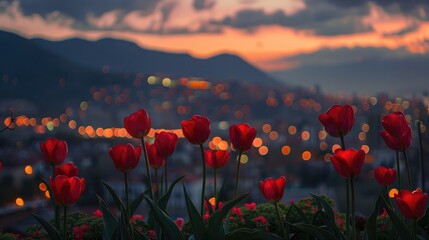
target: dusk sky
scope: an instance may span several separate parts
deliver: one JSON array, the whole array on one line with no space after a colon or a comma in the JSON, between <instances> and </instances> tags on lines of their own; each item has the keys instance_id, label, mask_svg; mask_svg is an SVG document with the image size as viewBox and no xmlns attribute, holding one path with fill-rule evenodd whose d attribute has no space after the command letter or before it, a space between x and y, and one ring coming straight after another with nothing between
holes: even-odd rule
<instances>
[{"instance_id":1,"label":"dusk sky","mask_svg":"<svg viewBox=\"0 0 429 240\"><path fill-rule=\"evenodd\" d=\"M429 1L419 0L387 0L365 1L321 0L149 0L142 1L134 0L64 0L0 0L0 29L15 32L27 37L41 37L49 39L58 40L74 37L93 39L108 37L130 40L143 47L174 52L186 52L198 57L207 57L223 52L233 53L239 55L265 71L276 71L290 69L306 63L298 56L303 54L307 55L323 50L375 48L387 49L395 55L421 55L429 52ZM350 61L361 56L342 52L339 61ZM333 59L311 59L311 61L330 61Z\"/></svg>"}]
</instances>

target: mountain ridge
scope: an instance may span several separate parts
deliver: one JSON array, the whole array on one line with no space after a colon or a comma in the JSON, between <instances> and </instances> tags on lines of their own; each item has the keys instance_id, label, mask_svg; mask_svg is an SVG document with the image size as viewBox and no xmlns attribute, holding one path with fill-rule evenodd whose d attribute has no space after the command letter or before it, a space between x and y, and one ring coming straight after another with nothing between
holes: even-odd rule
<instances>
[{"instance_id":1,"label":"mountain ridge","mask_svg":"<svg viewBox=\"0 0 429 240\"><path fill-rule=\"evenodd\" d=\"M113 71L124 72L142 72L146 74L164 74L179 77L197 77L217 81L237 80L263 84L278 84L277 81L266 73L253 66L240 57L232 54L226 53L219 54L208 58L196 58L186 53L171 53L143 48L132 42L110 38L104 38L96 41L92 41L76 38L69 39L61 41L53 41L37 38L29 40L49 51L53 52L66 59L83 65L84 66L100 69L104 66L108 66Z\"/></svg>"}]
</instances>

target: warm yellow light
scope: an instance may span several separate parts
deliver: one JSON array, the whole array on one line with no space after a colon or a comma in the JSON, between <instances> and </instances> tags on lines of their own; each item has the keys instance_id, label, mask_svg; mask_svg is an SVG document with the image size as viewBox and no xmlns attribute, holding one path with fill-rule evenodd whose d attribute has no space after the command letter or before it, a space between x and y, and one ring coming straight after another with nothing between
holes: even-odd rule
<instances>
[{"instance_id":1,"label":"warm yellow light","mask_svg":"<svg viewBox=\"0 0 429 240\"><path fill-rule=\"evenodd\" d=\"M368 124L364 123L364 125L363 123L361 128L364 133L367 133L368 132L370 128Z\"/></svg>"},{"instance_id":2,"label":"warm yellow light","mask_svg":"<svg viewBox=\"0 0 429 240\"><path fill-rule=\"evenodd\" d=\"M396 188L392 188L389 192L389 196L390 198L394 198L397 193L398 195L398 190Z\"/></svg>"},{"instance_id":3,"label":"warm yellow light","mask_svg":"<svg viewBox=\"0 0 429 240\"><path fill-rule=\"evenodd\" d=\"M47 187L45 183L40 183L39 185L39 189L42 191L46 191L47 189Z\"/></svg>"},{"instance_id":4,"label":"warm yellow light","mask_svg":"<svg viewBox=\"0 0 429 240\"><path fill-rule=\"evenodd\" d=\"M21 207L24 206L25 203L23 199L18 197L19 198L16 198L15 202L17 206Z\"/></svg>"},{"instance_id":5,"label":"warm yellow light","mask_svg":"<svg viewBox=\"0 0 429 240\"><path fill-rule=\"evenodd\" d=\"M217 145L223 140L218 136L215 136L215 138L214 136L212 140L213 144Z\"/></svg>"},{"instance_id":6,"label":"warm yellow light","mask_svg":"<svg viewBox=\"0 0 429 240\"><path fill-rule=\"evenodd\" d=\"M228 143L225 141L221 141L217 146L219 150L227 150L228 148Z\"/></svg>"},{"instance_id":7,"label":"warm yellow light","mask_svg":"<svg viewBox=\"0 0 429 240\"><path fill-rule=\"evenodd\" d=\"M268 124L264 124L262 127L263 132L265 133L269 133L272 129L271 125L267 123Z\"/></svg>"},{"instance_id":8,"label":"warm yellow light","mask_svg":"<svg viewBox=\"0 0 429 240\"><path fill-rule=\"evenodd\" d=\"M275 131L273 131L269 133L269 138L273 141L277 140L278 138L278 133Z\"/></svg>"},{"instance_id":9,"label":"warm yellow light","mask_svg":"<svg viewBox=\"0 0 429 240\"><path fill-rule=\"evenodd\" d=\"M157 78L154 76L150 76L147 78L147 82L151 85L155 84L157 82Z\"/></svg>"},{"instance_id":10,"label":"warm yellow light","mask_svg":"<svg viewBox=\"0 0 429 240\"><path fill-rule=\"evenodd\" d=\"M286 145L282 147L281 151L283 155L289 155L291 151L291 148L288 146Z\"/></svg>"},{"instance_id":11,"label":"warm yellow light","mask_svg":"<svg viewBox=\"0 0 429 240\"><path fill-rule=\"evenodd\" d=\"M261 146L258 151L260 155L264 155L263 156L267 154L269 150L267 146Z\"/></svg>"},{"instance_id":12,"label":"warm yellow light","mask_svg":"<svg viewBox=\"0 0 429 240\"><path fill-rule=\"evenodd\" d=\"M253 144L254 147L258 147L262 146L263 142L264 141L260 138L258 137L254 139Z\"/></svg>"},{"instance_id":13,"label":"warm yellow light","mask_svg":"<svg viewBox=\"0 0 429 240\"><path fill-rule=\"evenodd\" d=\"M361 148L365 153L368 153L370 150L369 146L367 145L362 145Z\"/></svg>"},{"instance_id":14,"label":"warm yellow light","mask_svg":"<svg viewBox=\"0 0 429 240\"><path fill-rule=\"evenodd\" d=\"M50 198L50 194L49 191L45 191L45 197L49 199Z\"/></svg>"},{"instance_id":15,"label":"warm yellow light","mask_svg":"<svg viewBox=\"0 0 429 240\"><path fill-rule=\"evenodd\" d=\"M301 134L301 136L302 140L306 141L309 140L310 136L310 133L307 131L303 131Z\"/></svg>"},{"instance_id":16,"label":"warm yellow light","mask_svg":"<svg viewBox=\"0 0 429 240\"><path fill-rule=\"evenodd\" d=\"M85 111L86 110L88 109L88 103L86 101L82 101L80 104L80 109Z\"/></svg>"},{"instance_id":17,"label":"warm yellow light","mask_svg":"<svg viewBox=\"0 0 429 240\"><path fill-rule=\"evenodd\" d=\"M248 156L244 154L241 156L240 164L241 163L242 164L246 164L248 161Z\"/></svg>"},{"instance_id":18,"label":"warm yellow light","mask_svg":"<svg viewBox=\"0 0 429 240\"><path fill-rule=\"evenodd\" d=\"M334 144L332 147L332 151L334 154L337 149L341 149L341 146L338 144Z\"/></svg>"},{"instance_id":19,"label":"warm yellow light","mask_svg":"<svg viewBox=\"0 0 429 240\"><path fill-rule=\"evenodd\" d=\"M27 165L24 169L24 170L27 175L31 175L33 172L33 168L31 166Z\"/></svg>"},{"instance_id":20,"label":"warm yellow light","mask_svg":"<svg viewBox=\"0 0 429 240\"><path fill-rule=\"evenodd\" d=\"M162 85L166 87L169 87L172 83L171 79L169 78L164 78L162 81Z\"/></svg>"},{"instance_id":21,"label":"warm yellow light","mask_svg":"<svg viewBox=\"0 0 429 240\"><path fill-rule=\"evenodd\" d=\"M209 199L209 203L213 206L215 205L215 197L213 197Z\"/></svg>"},{"instance_id":22,"label":"warm yellow light","mask_svg":"<svg viewBox=\"0 0 429 240\"><path fill-rule=\"evenodd\" d=\"M294 126L289 126L288 128L288 132L291 136L292 135L296 134L297 130L298 129Z\"/></svg>"},{"instance_id":23,"label":"warm yellow light","mask_svg":"<svg viewBox=\"0 0 429 240\"><path fill-rule=\"evenodd\" d=\"M75 129L76 127L76 121L74 120L70 120L72 121L69 121L68 125L70 129Z\"/></svg>"},{"instance_id":24,"label":"warm yellow light","mask_svg":"<svg viewBox=\"0 0 429 240\"><path fill-rule=\"evenodd\" d=\"M310 151L304 151L302 154L302 159L305 161L307 161L311 159L311 155Z\"/></svg>"},{"instance_id":25,"label":"warm yellow light","mask_svg":"<svg viewBox=\"0 0 429 240\"><path fill-rule=\"evenodd\" d=\"M325 142L321 142L319 145L320 150L324 151L328 148L328 144Z\"/></svg>"},{"instance_id":26,"label":"warm yellow light","mask_svg":"<svg viewBox=\"0 0 429 240\"><path fill-rule=\"evenodd\" d=\"M326 139L327 135L328 135L326 131L325 130L321 130L320 132L319 130L318 136L320 140L322 140Z\"/></svg>"},{"instance_id":27,"label":"warm yellow light","mask_svg":"<svg viewBox=\"0 0 429 240\"><path fill-rule=\"evenodd\" d=\"M106 138L111 138L113 135L113 130L109 128L105 129L103 131L103 136Z\"/></svg>"},{"instance_id":28,"label":"warm yellow light","mask_svg":"<svg viewBox=\"0 0 429 240\"><path fill-rule=\"evenodd\" d=\"M360 132L358 135L358 139L361 141L364 141L366 138L366 134L364 132Z\"/></svg>"}]
</instances>

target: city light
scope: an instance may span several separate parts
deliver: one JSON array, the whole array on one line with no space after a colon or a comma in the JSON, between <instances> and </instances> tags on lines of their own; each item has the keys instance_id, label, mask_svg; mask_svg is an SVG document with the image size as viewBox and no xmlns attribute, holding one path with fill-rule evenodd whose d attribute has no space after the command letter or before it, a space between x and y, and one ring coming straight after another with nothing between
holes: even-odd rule
<instances>
[{"instance_id":1,"label":"city light","mask_svg":"<svg viewBox=\"0 0 429 240\"><path fill-rule=\"evenodd\" d=\"M16 198L15 202L18 207L23 207L25 203L23 199L19 197L17 198Z\"/></svg>"},{"instance_id":2,"label":"city light","mask_svg":"<svg viewBox=\"0 0 429 240\"><path fill-rule=\"evenodd\" d=\"M27 175L31 175L33 172L33 168L31 166L27 165L24 169L24 171Z\"/></svg>"}]
</instances>

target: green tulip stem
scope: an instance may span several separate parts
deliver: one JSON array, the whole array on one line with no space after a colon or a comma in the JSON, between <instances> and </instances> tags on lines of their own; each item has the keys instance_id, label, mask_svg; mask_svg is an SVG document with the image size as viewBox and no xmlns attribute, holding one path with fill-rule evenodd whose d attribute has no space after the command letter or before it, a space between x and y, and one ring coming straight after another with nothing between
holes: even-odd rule
<instances>
[{"instance_id":1,"label":"green tulip stem","mask_svg":"<svg viewBox=\"0 0 429 240\"><path fill-rule=\"evenodd\" d=\"M281 230L284 238L287 239L288 236L287 236L285 228L282 220L278 206L278 203L276 202L274 202L274 204L277 216Z\"/></svg>"},{"instance_id":2,"label":"green tulip stem","mask_svg":"<svg viewBox=\"0 0 429 240\"><path fill-rule=\"evenodd\" d=\"M166 193L168 190L168 166L167 162L168 164L167 158L165 158L164 171L164 187L165 185L164 189Z\"/></svg>"},{"instance_id":3,"label":"green tulip stem","mask_svg":"<svg viewBox=\"0 0 429 240\"><path fill-rule=\"evenodd\" d=\"M217 183L216 168L213 168L214 185L214 191L215 203L214 207L215 205L215 210L219 209L218 208L218 200L217 187Z\"/></svg>"},{"instance_id":4,"label":"green tulip stem","mask_svg":"<svg viewBox=\"0 0 429 240\"><path fill-rule=\"evenodd\" d=\"M345 150L345 144L344 137L341 133L340 138L341 142L341 146L342 150Z\"/></svg>"},{"instance_id":5,"label":"green tulip stem","mask_svg":"<svg viewBox=\"0 0 429 240\"><path fill-rule=\"evenodd\" d=\"M420 120L418 121L417 122L418 138L419 142L419 156L421 172L420 178L421 176L421 183L422 191L424 192L426 191L425 176L426 175L425 172L424 158L423 153L424 153L422 141L421 122Z\"/></svg>"},{"instance_id":6,"label":"green tulip stem","mask_svg":"<svg viewBox=\"0 0 429 240\"><path fill-rule=\"evenodd\" d=\"M346 234L348 239L350 239L350 186L349 181L350 180L346 179Z\"/></svg>"},{"instance_id":7,"label":"green tulip stem","mask_svg":"<svg viewBox=\"0 0 429 240\"><path fill-rule=\"evenodd\" d=\"M158 173L158 169L155 169L155 182L157 191L156 192L157 194L156 195L158 201L160 198L160 190L159 186L160 188Z\"/></svg>"},{"instance_id":8,"label":"green tulip stem","mask_svg":"<svg viewBox=\"0 0 429 240\"><path fill-rule=\"evenodd\" d=\"M239 177L240 171L241 159L243 152L244 151L240 151L239 154L237 164L236 173L236 177L235 186L234 197L232 198L235 198L237 196L238 192Z\"/></svg>"},{"instance_id":9,"label":"green tulip stem","mask_svg":"<svg viewBox=\"0 0 429 240\"><path fill-rule=\"evenodd\" d=\"M352 227L352 239L355 240L356 240L356 227L355 210L355 194L354 183L353 178L350 179L351 197L351 209L352 217L351 215Z\"/></svg>"},{"instance_id":10,"label":"green tulip stem","mask_svg":"<svg viewBox=\"0 0 429 240\"><path fill-rule=\"evenodd\" d=\"M400 166L399 152L397 150L396 153L396 157L397 171L398 187L398 191L402 190L401 187L401 181Z\"/></svg>"},{"instance_id":11,"label":"green tulip stem","mask_svg":"<svg viewBox=\"0 0 429 240\"><path fill-rule=\"evenodd\" d=\"M50 195L53 200L52 202L53 204L54 210L55 224L58 230L59 228L60 230L60 206L55 202L55 198L54 193L53 195L51 191L50 194ZM52 181L54 180L55 176L55 166L56 165L52 164Z\"/></svg>"},{"instance_id":12,"label":"green tulip stem","mask_svg":"<svg viewBox=\"0 0 429 240\"><path fill-rule=\"evenodd\" d=\"M387 196L387 197L389 200L388 204L391 206L389 207L393 209L393 204L391 199L389 195L389 191L387 185L385 188L384 186L385 193Z\"/></svg>"},{"instance_id":13,"label":"green tulip stem","mask_svg":"<svg viewBox=\"0 0 429 240\"><path fill-rule=\"evenodd\" d=\"M415 217L412 221L413 228L412 232L413 234L413 240L417 240L417 220Z\"/></svg>"},{"instance_id":14,"label":"green tulip stem","mask_svg":"<svg viewBox=\"0 0 429 240\"><path fill-rule=\"evenodd\" d=\"M206 179L206 167L204 151L203 146L204 145L200 144L200 149L202 157L203 173L202 194L201 192L201 216L204 216L204 205L205 197Z\"/></svg>"},{"instance_id":15,"label":"green tulip stem","mask_svg":"<svg viewBox=\"0 0 429 240\"><path fill-rule=\"evenodd\" d=\"M65 240L67 239L67 208L68 207L64 206L64 210L63 223L64 224L63 227L63 236Z\"/></svg>"},{"instance_id":16,"label":"green tulip stem","mask_svg":"<svg viewBox=\"0 0 429 240\"><path fill-rule=\"evenodd\" d=\"M125 188L126 212L127 221L130 221L131 218L131 213L129 197L128 180L128 173L126 172L124 172ZM133 228L131 222L130 223L131 240L132 239L134 239Z\"/></svg>"},{"instance_id":17,"label":"green tulip stem","mask_svg":"<svg viewBox=\"0 0 429 240\"><path fill-rule=\"evenodd\" d=\"M412 188L411 177L410 166L409 161L406 154L406 152L404 149L403 153L406 165L407 170L408 182L408 188L411 192Z\"/></svg>"},{"instance_id":18,"label":"green tulip stem","mask_svg":"<svg viewBox=\"0 0 429 240\"><path fill-rule=\"evenodd\" d=\"M146 167L147 183L147 187L151 189L150 194L151 199L154 200L154 196L152 188L152 182L151 178L150 169L149 161L146 147L144 138L141 138L143 151L144 151L145 163Z\"/></svg>"}]
</instances>

